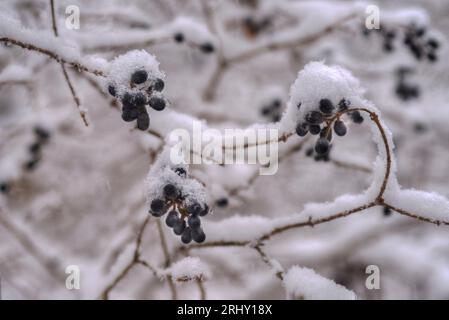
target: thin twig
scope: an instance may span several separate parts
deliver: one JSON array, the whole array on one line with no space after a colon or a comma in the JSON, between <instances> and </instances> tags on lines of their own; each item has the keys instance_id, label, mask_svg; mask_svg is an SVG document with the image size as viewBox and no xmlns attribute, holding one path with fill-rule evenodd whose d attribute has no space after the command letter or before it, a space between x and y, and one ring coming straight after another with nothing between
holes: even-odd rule
<instances>
[{"instance_id":1,"label":"thin twig","mask_svg":"<svg viewBox=\"0 0 449 320\"><path fill-rule=\"evenodd\" d=\"M87 126L89 125L87 119L86 112L82 109L80 100L72 83L70 79L69 75L63 62L60 62L60 63L64 77L69 88L74 101L76 106L83 121L86 127ZM52 26L55 37L58 37L58 31L56 19L55 14L55 9L54 0L50 0L50 4L52 20Z\"/></svg>"},{"instance_id":2,"label":"thin twig","mask_svg":"<svg viewBox=\"0 0 449 320\"><path fill-rule=\"evenodd\" d=\"M58 54L50 50L39 47L33 44L17 40L7 37L0 38L0 42L4 42L6 43L15 45L27 50L34 51L45 55L58 62L70 65L80 72L87 72L99 76L106 77L105 71L98 69L93 69L88 67L77 61L70 61L65 59Z\"/></svg>"},{"instance_id":3,"label":"thin twig","mask_svg":"<svg viewBox=\"0 0 449 320\"><path fill-rule=\"evenodd\" d=\"M164 263L164 267L167 268L170 266L171 262L170 254L168 248L164 234L160 220L158 218L157 222L157 226L160 239L161 246L164 256L165 261ZM177 300L177 291L172 278L168 276L167 280L172 296L172 300Z\"/></svg>"},{"instance_id":4,"label":"thin twig","mask_svg":"<svg viewBox=\"0 0 449 320\"><path fill-rule=\"evenodd\" d=\"M107 300L111 291L117 286L120 281L124 279L133 267L139 264L143 265L152 271L156 275L157 273L155 268L150 266L147 262L145 262L140 258L141 254L141 245L144 232L149 222L150 216L148 215L143 222L138 232L136 240L136 244L134 252L132 257L130 260L122 270L112 281L104 290L101 295L101 299Z\"/></svg>"}]
</instances>

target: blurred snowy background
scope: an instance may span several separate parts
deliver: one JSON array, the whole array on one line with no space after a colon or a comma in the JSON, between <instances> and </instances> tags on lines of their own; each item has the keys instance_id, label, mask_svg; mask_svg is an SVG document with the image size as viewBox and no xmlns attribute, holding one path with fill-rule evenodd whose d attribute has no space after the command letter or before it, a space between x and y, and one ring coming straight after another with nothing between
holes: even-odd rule
<instances>
[{"instance_id":1,"label":"blurred snowy background","mask_svg":"<svg viewBox=\"0 0 449 320\"><path fill-rule=\"evenodd\" d=\"M94 56L109 60L132 49L144 49L156 56L165 75L164 95L170 101L167 109L201 119L216 129L242 128L252 124L278 121L289 97L288 92L298 73L309 61L321 60L347 68L366 89L366 97L379 108L395 139L399 182L405 187L437 192L449 197L449 67L446 41L449 34L449 3L445 0L355 2L349 1L329 1L209 0L95 1L55 0L59 37L83 57ZM160 147L161 139L135 129L135 123L125 123L116 109L117 104L98 77L66 67L69 76L88 118L89 126L85 127L59 64L44 55L2 42L0 49L0 257L1 295L3 299L87 299L103 297L109 285L108 297L112 299L171 299L174 293L184 299L285 299L285 291L280 282L254 251L244 247L217 247L183 250L178 236L155 218L150 218L141 239L140 249L142 258L161 270L189 255L196 258L186 268L205 270L203 282L173 284L156 276L143 265L135 265L122 277L123 271L133 258L138 232L148 214L145 198L145 178ZM355 292L360 299L449 299L449 229L411 219L376 207L355 215L310 228L294 229L276 236L266 243L264 250L285 268L295 265L307 267ZM258 167L242 165L227 166L205 165L190 167L191 174L206 183L208 201L214 212L201 219L207 236L213 230L232 235L233 229L219 222L236 215L274 218L300 212L306 203L331 201L339 195L362 192L372 182L371 169L376 150L365 122L359 126L352 125L346 137L336 141L327 159L317 159L309 150L313 145L312 139L297 147L299 139L291 139L281 150L279 171L273 176L254 175ZM0 34L14 35L14 29L4 17L17 20L25 27L37 32L32 41L45 43L53 36L50 1L8 0L0 2ZM381 31L367 31L364 25L366 8L371 3L380 8ZM377 265L381 273L380 290L368 290L365 286L367 265ZM66 289L66 266L77 265L80 271L80 290ZM68 29L66 7L76 5L80 12L80 29ZM423 41L425 49L404 43L411 27ZM282 47L268 46L273 42L288 43ZM299 44L297 39L310 38Z\"/></svg>"}]
</instances>

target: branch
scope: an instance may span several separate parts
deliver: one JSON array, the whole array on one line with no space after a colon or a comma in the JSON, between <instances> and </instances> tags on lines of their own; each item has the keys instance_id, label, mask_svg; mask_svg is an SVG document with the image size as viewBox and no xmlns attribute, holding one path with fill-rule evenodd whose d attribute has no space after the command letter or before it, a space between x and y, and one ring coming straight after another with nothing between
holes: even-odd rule
<instances>
[{"instance_id":1,"label":"branch","mask_svg":"<svg viewBox=\"0 0 449 320\"><path fill-rule=\"evenodd\" d=\"M235 65L247 61L264 54L289 49L297 48L297 47L309 45L335 30L339 26L356 17L356 14L350 14L324 29L314 34L304 37L300 37L286 41L282 41L278 42L274 41L259 47L249 49L232 57L225 57L221 55L217 56L217 66L211 77L203 94L203 98L207 101L214 100L217 88L226 72Z\"/></svg>"},{"instance_id":2,"label":"branch","mask_svg":"<svg viewBox=\"0 0 449 320\"><path fill-rule=\"evenodd\" d=\"M122 270L112 281L104 290L101 295L101 298L105 300L109 299L109 294L127 275L133 268L135 266L139 264L143 265L149 269L156 277L158 274L155 268L150 266L147 262L145 262L140 258L141 254L140 249L141 251L141 245L144 232L148 224L150 217L151 216L147 215L139 230L136 240L136 244L132 259L126 265Z\"/></svg>"}]
</instances>

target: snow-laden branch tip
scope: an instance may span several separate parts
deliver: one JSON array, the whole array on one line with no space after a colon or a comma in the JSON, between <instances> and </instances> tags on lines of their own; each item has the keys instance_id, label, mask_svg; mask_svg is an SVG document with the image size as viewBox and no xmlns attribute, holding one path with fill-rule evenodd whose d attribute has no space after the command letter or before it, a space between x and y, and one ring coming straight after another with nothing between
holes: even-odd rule
<instances>
[{"instance_id":1,"label":"snow-laden branch tip","mask_svg":"<svg viewBox=\"0 0 449 320\"><path fill-rule=\"evenodd\" d=\"M187 257L172 264L172 266L164 271L167 275L171 277L176 283L181 283L188 282L196 280L203 281L210 279L211 273L209 267L202 261L196 257Z\"/></svg>"},{"instance_id":2,"label":"snow-laden branch tip","mask_svg":"<svg viewBox=\"0 0 449 320\"><path fill-rule=\"evenodd\" d=\"M313 270L308 268L292 266L285 275L283 282L286 292L287 299L300 300L356 300L357 296L353 291L349 290L341 285L337 284L332 280L326 278L318 274Z\"/></svg>"}]
</instances>

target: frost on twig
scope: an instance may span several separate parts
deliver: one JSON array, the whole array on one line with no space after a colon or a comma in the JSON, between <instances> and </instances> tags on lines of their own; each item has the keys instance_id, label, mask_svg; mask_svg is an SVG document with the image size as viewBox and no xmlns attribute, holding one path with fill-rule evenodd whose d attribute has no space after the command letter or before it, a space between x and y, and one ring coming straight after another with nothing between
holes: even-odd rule
<instances>
[{"instance_id":1,"label":"frost on twig","mask_svg":"<svg viewBox=\"0 0 449 320\"><path fill-rule=\"evenodd\" d=\"M287 299L302 300L355 300L358 298L353 291L349 290L329 279L323 277L311 269L294 266L289 269L284 278L283 283L286 291Z\"/></svg>"}]
</instances>

